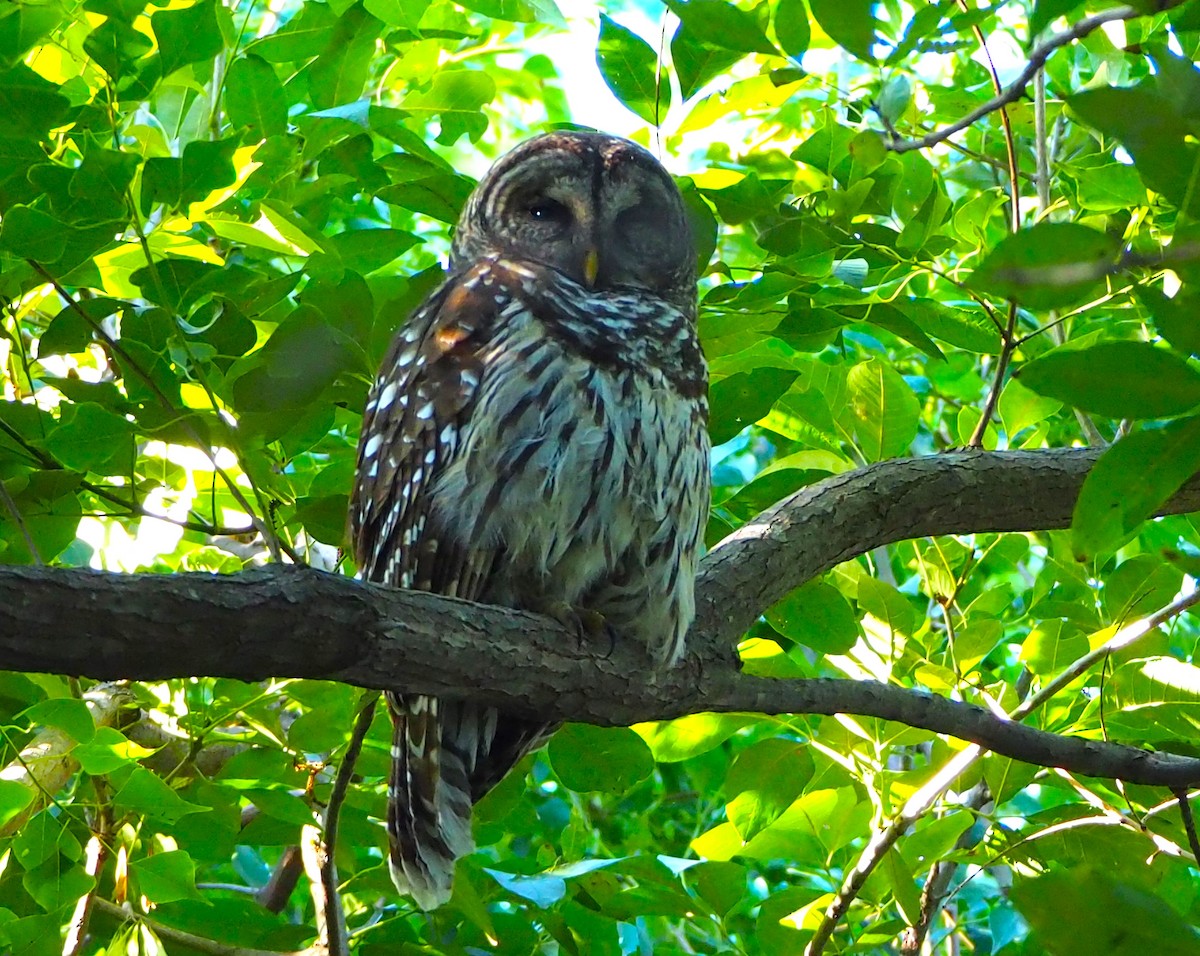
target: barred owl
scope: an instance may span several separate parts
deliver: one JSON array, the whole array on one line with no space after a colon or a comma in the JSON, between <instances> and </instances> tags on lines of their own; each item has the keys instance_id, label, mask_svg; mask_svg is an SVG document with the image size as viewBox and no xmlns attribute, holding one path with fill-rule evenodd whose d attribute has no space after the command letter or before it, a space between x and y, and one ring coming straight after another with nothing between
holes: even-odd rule
<instances>
[{"instance_id":1,"label":"barred owl","mask_svg":"<svg viewBox=\"0 0 1200 956\"><path fill-rule=\"evenodd\" d=\"M663 667L677 661L694 614L693 581L708 506L707 369L697 342L694 252L681 195L669 175L647 151L624 139L595 133L556 132L526 141L497 162L470 196L454 234L448 278L400 328L367 399L350 520L360 573L371 581L595 623L601 615L612 640L642 642ZM390 870L399 890L427 910L449 899L455 859L472 851L471 807L555 727L467 701L391 692L387 697L394 726L387 826Z\"/></svg>"}]
</instances>

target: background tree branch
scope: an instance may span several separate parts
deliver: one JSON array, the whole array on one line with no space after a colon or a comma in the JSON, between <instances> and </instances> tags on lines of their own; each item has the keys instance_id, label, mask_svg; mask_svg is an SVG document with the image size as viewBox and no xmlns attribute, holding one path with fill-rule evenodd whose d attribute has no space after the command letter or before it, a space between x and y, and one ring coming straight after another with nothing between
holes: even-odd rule
<instances>
[{"instance_id":1,"label":"background tree branch","mask_svg":"<svg viewBox=\"0 0 1200 956\"><path fill-rule=\"evenodd\" d=\"M690 655L678 669L654 675L636 647L584 647L575 635L539 616L417 592L393 590L311 570L273 567L232 575L124 575L34 567L0 569L0 668L148 680L201 674L251 680L274 676L324 678L364 686L488 700L518 713L610 725L676 717L697 711L824 714L845 713L888 719L973 742L1016 759L1140 783L1179 786L1200 782L1200 761L1046 733L935 695L871 682L765 679L738 672L728 649L760 613L796 586L843 561L883 544L925 535L1065 528L1081 483L1100 452L1089 450L971 453L887 462L828 479L785 499L729 537L705 557L698 583L699 611ZM1200 508L1200 482L1192 481L1163 509L1174 513Z\"/></svg>"}]
</instances>

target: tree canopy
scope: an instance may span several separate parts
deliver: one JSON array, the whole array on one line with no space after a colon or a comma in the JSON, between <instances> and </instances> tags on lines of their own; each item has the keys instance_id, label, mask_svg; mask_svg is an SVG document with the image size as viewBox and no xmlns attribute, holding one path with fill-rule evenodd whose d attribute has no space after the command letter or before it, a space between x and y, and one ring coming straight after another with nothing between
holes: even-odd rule
<instances>
[{"instance_id":1,"label":"tree canopy","mask_svg":"<svg viewBox=\"0 0 1200 956\"><path fill-rule=\"evenodd\" d=\"M0 12L0 667L0 949L14 953L745 953L1191 954L1200 951L1200 848L1188 798L1200 786L1198 634L1200 416L1200 1L944 3L903 0L639 0L600 6L549 0L9 0ZM699 330L712 373L713 501L689 655L676 671L655 675L631 648L588 648L540 617L358 584L345 545L347 499L365 394L391 335L440 279L451 224L487 163L530 134L568 124L604 127L642 142L675 174L690 208L701 269ZM476 807L477 852L460 863L452 901L428 916L394 893L381 850L390 733L374 689L392 687L485 699L571 721Z\"/></svg>"}]
</instances>

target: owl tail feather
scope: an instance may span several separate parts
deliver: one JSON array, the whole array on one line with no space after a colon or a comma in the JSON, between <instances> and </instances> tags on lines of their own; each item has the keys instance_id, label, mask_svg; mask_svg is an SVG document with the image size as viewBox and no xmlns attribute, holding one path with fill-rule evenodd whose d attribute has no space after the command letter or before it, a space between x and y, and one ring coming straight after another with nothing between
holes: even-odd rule
<instances>
[{"instance_id":1,"label":"owl tail feather","mask_svg":"<svg viewBox=\"0 0 1200 956\"><path fill-rule=\"evenodd\" d=\"M399 892L411 897L422 910L431 910L444 904L450 898L456 859L475 850L471 829L471 792L468 773L459 754L443 746L440 703L436 697L388 694L387 698L393 721L392 766L388 792L389 871Z\"/></svg>"}]
</instances>

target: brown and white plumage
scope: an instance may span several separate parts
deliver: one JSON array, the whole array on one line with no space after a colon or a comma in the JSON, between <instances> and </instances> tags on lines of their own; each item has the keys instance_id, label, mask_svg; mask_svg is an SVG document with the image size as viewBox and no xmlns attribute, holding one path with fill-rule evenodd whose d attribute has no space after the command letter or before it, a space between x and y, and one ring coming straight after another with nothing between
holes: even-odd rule
<instances>
[{"instance_id":1,"label":"brown and white plumage","mask_svg":"<svg viewBox=\"0 0 1200 956\"><path fill-rule=\"evenodd\" d=\"M641 641L664 666L678 660L694 611L692 583L708 506L707 373L695 336L694 256L679 191L660 165L639 146L603 134L553 133L527 142L497 162L469 199L455 236L449 276L399 331L367 400L351 519L360 573L374 581L535 611L568 606L602 614L617 638ZM449 898L455 859L473 850L469 808L554 727L467 702L389 693L394 732L388 815L389 863L397 887L427 909Z\"/></svg>"}]
</instances>

